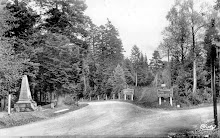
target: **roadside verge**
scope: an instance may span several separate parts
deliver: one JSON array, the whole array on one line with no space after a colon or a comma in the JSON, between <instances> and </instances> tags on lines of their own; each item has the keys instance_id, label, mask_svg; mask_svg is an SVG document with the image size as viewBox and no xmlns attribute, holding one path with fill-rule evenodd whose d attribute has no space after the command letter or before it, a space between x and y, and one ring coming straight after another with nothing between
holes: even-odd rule
<instances>
[{"instance_id":1,"label":"roadside verge","mask_svg":"<svg viewBox=\"0 0 220 138\"><path fill-rule=\"evenodd\" d=\"M88 105L89 104L79 104L78 106L74 105L69 106L65 105L60 106L53 109L45 107L42 108L42 111L24 112L12 112L12 114L10 115L6 115L8 114L3 112L1 113L4 115L0 116L0 129L5 128L13 127L14 126L18 126L22 125L27 124L38 121L48 119L59 116L63 114L77 110L82 108Z\"/></svg>"}]
</instances>

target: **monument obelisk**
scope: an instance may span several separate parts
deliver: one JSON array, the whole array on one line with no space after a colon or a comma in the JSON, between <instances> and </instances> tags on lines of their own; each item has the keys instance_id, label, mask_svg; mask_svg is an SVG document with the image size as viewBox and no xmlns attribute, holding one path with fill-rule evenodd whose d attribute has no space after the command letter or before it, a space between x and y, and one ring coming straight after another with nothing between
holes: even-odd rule
<instances>
[{"instance_id":1,"label":"monument obelisk","mask_svg":"<svg viewBox=\"0 0 220 138\"><path fill-rule=\"evenodd\" d=\"M22 78L21 88L18 102L16 102L15 107L15 108L17 112L22 111L34 111L36 109L37 105L35 101L32 100L34 99L32 99L29 85L27 75L24 75Z\"/></svg>"}]
</instances>

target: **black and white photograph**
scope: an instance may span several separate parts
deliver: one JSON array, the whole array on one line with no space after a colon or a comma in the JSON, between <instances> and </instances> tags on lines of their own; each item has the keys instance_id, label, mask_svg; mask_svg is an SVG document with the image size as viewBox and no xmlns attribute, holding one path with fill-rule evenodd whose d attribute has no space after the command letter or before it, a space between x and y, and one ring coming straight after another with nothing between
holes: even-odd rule
<instances>
[{"instance_id":1,"label":"black and white photograph","mask_svg":"<svg viewBox=\"0 0 220 138\"><path fill-rule=\"evenodd\" d=\"M104 138L140 137L157 138L220 138L220 46L220 0L0 0L0 137L25 138L51 137L62 138Z\"/></svg>"}]
</instances>

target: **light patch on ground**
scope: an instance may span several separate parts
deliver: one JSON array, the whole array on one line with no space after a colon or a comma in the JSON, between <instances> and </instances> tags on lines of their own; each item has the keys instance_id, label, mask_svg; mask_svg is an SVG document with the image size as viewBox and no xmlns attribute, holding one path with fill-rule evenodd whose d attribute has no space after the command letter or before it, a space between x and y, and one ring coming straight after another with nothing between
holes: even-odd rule
<instances>
[{"instance_id":1,"label":"light patch on ground","mask_svg":"<svg viewBox=\"0 0 220 138\"><path fill-rule=\"evenodd\" d=\"M61 109L63 110L59 110L53 113L58 113L63 112L68 110L70 109Z\"/></svg>"}]
</instances>

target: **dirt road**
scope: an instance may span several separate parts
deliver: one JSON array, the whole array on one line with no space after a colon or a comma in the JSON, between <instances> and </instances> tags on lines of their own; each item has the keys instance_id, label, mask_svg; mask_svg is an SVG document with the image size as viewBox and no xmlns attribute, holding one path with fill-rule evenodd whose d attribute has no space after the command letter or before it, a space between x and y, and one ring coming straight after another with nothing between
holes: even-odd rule
<instances>
[{"instance_id":1,"label":"dirt road","mask_svg":"<svg viewBox=\"0 0 220 138\"><path fill-rule=\"evenodd\" d=\"M4 129L0 129L0 136L34 136L57 135L77 135L98 136L96 135L105 136L141 136L167 136L167 133L185 130L190 130L196 125L202 122L209 120L213 118L213 108L211 107L200 108L196 109L184 110L167 111L159 109L144 109L129 103L113 101L107 101L105 102L92 102L87 106L83 108L66 114L56 118L51 119L33 123L22 126Z\"/></svg>"}]
</instances>

